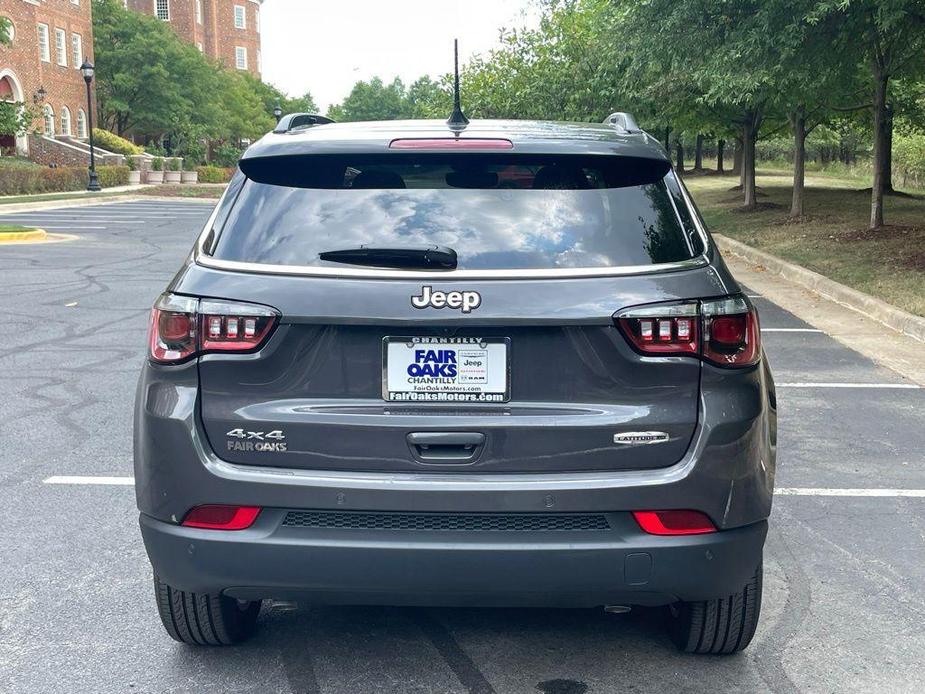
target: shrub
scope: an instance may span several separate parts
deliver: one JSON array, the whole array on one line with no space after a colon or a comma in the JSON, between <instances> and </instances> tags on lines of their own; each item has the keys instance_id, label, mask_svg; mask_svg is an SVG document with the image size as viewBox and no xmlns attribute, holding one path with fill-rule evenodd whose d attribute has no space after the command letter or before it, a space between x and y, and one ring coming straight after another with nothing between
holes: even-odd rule
<instances>
[{"instance_id":1,"label":"shrub","mask_svg":"<svg viewBox=\"0 0 925 694\"><path fill-rule=\"evenodd\" d=\"M97 128L93 128L93 133L95 145L112 152L125 155L141 154L144 150L140 147L125 139L109 131Z\"/></svg>"},{"instance_id":2,"label":"shrub","mask_svg":"<svg viewBox=\"0 0 925 694\"><path fill-rule=\"evenodd\" d=\"M30 166L17 165L0 167L0 195L25 195L41 193L71 191L85 188L88 181L88 174L86 169L81 167L70 167L48 168L34 165Z\"/></svg>"},{"instance_id":3,"label":"shrub","mask_svg":"<svg viewBox=\"0 0 925 694\"><path fill-rule=\"evenodd\" d=\"M163 158L159 157L155 157L151 163L151 167L153 171L162 171L164 166L164 162Z\"/></svg>"},{"instance_id":4,"label":"shrub","mask_svg":"<svg viewBox=\"0 0 925 694\"><path fill-rule=\"evenodd\" d=\"M229 182L234 173L234 168L229 168L214 166L200 166L195 169L198 173L198 179L200 183L225 183Z\"/></svg>"},{"instance_id":5,"label":"shrub","mask_svg":"<svg viewBox=\"0 0 925 694\"><path fill-rule=\"evenodd\" d=\"M925 181L925 135L919 134L902 135L894 134L892 151L894 172L901 176L903 187L912 181L918 187Z\"/></svg>"},{"instance_id":6,"label":"shrub","mask_svg":"<svg viewBox=\"0 0 925 694\"><path fill-rule=\"evenodd\" d=\"M136 159L132 156L126 156L126 165L129 171L133 171L138 170L138 163Z\"/></svg>"},{"instance_id":7,"label":"shrub","mask_svg":"<svg viewBox=\"0 0 925 694\"><path fill-rule=\"evenodd\" d=\"M182 159L175 157L168 160L168 169L173 172L182 171Z\"/></svg>"},{"instance_id":8,"label":"shrub","mask_svg":"<svg viewBox=\"0 0 925 694\"><path fill-rule=\"evenodd\" d=\"M103 166L97 167L98 177L101 187L106 188L127 185L130 168L126 165L118 165L116 166Z\"/></svg>"},{"instance_id":9,"label":"shrub","mask_svg":"<svg viewBox=\"0 0 925 694\"><path fill-rule=\"evenodd\" d=\"M214 152L213 160L216 165L222 167L232 167L236 166L242 153L241 149L234 145L226 142L218 147Z\"/></svg>"}]
</instances>

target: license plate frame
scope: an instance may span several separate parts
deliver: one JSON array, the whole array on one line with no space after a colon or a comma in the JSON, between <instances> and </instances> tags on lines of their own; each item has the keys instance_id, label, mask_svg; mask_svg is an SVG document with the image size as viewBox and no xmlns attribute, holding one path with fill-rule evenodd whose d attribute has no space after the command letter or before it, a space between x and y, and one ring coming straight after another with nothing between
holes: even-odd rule
<instances>
[{"instance_id":1,"label":"license plate frame","mask_svg":"<svg viewBox=\"0 0 925 694\"><path fill-rule=\"evenodd\" d=\"M509 402L511 395L511 339L506 337L446 337L424 336L390 336L382 338L382 399L388 402L399 403L441 403L480 404ZM453 382L418 383L416 387L395 388L399 383L390 383L390 351L393 357L392 379L412 377L406 372L416 349L433 350L449 350L456 353L457 367L462 367L460 360L466 358L475 363L483 356L486 363L484 380L478 367L458 368ZM447 377L424 374L417 378L435 379ZM501 366L496 365L500 355L503 359ZM498 388L503 378L503 389ZM407 352L407 358L398 358ZM468 356L461 352L472 352Z\"/></svg>"}]
</instances>

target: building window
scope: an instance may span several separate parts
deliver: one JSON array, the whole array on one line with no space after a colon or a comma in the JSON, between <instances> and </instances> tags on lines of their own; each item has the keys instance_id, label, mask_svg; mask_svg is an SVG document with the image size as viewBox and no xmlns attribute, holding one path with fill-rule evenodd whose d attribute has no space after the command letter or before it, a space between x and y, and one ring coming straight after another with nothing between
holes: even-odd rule
<instances>
[{"instance_id":1,"label":"building window","mask_svg":"<svg viewBox=\"0 0 925 694\"><path fill-rule=\"evenodd\" d=\"M45 136L53 137L55 133L55 115L53 109L50 105L46 104L43 109L44 131Z\"/></svg>"},{"instance_id":2,"label":"building window","mask_svg":"<svg viewBox=\"0 0 925 694\"><path fill-rule=\"evenodd\" d=\"M56 56L56 61L58 65L67 67L66 33L65 30L57 28L55 30Z\"/></svg>"},{"instance_id":3,"label":"building window","mask_svg":"<svg viewBox=\"0 0 925 694\"><path fill-rule=\"evenodd\" d=\"M6 20L7 28L7 33L9 42L12 43L15 37L15 27L12 21L9 17L0 17L0 20Z\"/></svg>"},{"instance_id":4,"label":"building window","mask_svg":"<svg viewBox=\"0 0 925 694\"><path fill-rule=\"evenodd\" d=\"M235 47L235 64L237 69L242 70L247 70L248 66L247 53L247 49L244 47Z\"/></svg>"},{"instance_id":5,"label":"building window","mask_svg":"<svg viewBox=\"0 0 925 694\"><path fill-rule=\"evenodd\" d=\"M195 6L195 10L196 22L201 25L203 20L202 9L202 4L201 0L196 0Z\"/></svg>"},{"instance_id":6,"label":"building window","mask_svg":"<svg viewBox=\"0 0 925 694\"><path fill-rule=\"evenodd\" d=\"M204 52L204 48L202 43L201 42L197 42L196 45L197 49L202 53Z\"/></svg>"},{"instance_id":7,"label":"building window","mask_svg":"<svg viewBox=\"0 0 925 694\"><path fill-rule=\"evenodd\" d=\"M75 67L79 68L82 63L82 38L80 34L72 33L71 37L72 55L72 63Z\"/></svg>"},{"instance_id":8,"label":"building window","mask_svg":"<svg viewBox=\"0 0 925 694\"><path fill-rule=\"evenodd\" d=\"M87 138L87 131L86 116L84 110L78 108L76 124L76 134L78 138Z\"/></svg>"},{"instance_id":9,"label":"building window","mask_svg":"<svg viewBox=\"0 0 925 694\"><path fill-rule=\"evenodd\" d=\"M71 0L71 3L79 6L80 2L80 0Z\"/></svg>"},{"instance_id":10,"label":"building window","mask_svg":"<svg viewBox=\"0 0 925 694\"><path fill-rule=\"evenodd\" d=\"M62 135L71 136L71 117L69 109L67 107L63 107L61 112L60 121L60 131Z\"/></svg>"},{"instance_id":11,"label":"building window","mask_svg":"<svg viewBox=\"0 0 925 694\"><path fill-rule=\"evenodd\" d=\"M244 6L238 5L234 5L234 24L235 28L240 29L246 29L246 10Z\"/></svg>"},{"instance_id":12,"label":"building window","mask_svg":"<svg viewBox=\"0 0 925 694\"><path fill-rule=\"evenodd\" d=\"M45 62L50 62L50 56L49 35L48 26L44 24L38 24L38 37L40 56L41 60Z\"/></svg>"},{"instance_id":13,"label":"building window","mask_svg":"<svg viewBox=\"0 0 925 694\"><path fill-rule=\"evenodd\" d=\"M169 21L170 17L169 4L169 0L154 0L155 10L155 16L159 19L165 21Z\"/></svg>"},{"instance_id":14,"label":"building window","mask_svg":"<svg viewBox=\"0 0 925 694\"><path fill-rule=\"evenodd\" d=\"M260 34L260 13L259 9L255 7L254 9L255 19L255 31Z\"/></svg>"}]
</instances>

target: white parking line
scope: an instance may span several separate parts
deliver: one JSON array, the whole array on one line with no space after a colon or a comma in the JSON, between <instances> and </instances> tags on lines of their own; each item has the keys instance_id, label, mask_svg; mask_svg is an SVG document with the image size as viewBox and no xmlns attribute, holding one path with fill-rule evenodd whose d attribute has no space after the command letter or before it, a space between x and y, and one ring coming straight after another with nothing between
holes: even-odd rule
<instances>
[{"instance_id":1,"label":"white parking line","mask_svg":"<svg viewBox=\"0 0 925 694\"><path fill-rule=\"evenodd\" d=\"M823 331L819 329L803 328L761 328L761 333L770 332L795 333L822 333Z\"/></svg>"},{"instance_id":2,"label":"white parking line","mask_svg":"<svg viewBox=\"0 0 925 694\"><path fill-rule=\"evenodd\" d=\"M35 223L41 225L42 228L46 230L79 230L92 229L97 230L107 229L107 226L98 226L76 225L49 225L42 223Z\"/></svg>"},{"instance_id":3,"label":"white parking line","mask_svg":"<svg viewBox=\"0 0 925 694\"><path fill-rule=\"evenodd\" d=\"M101 476L51 476L42 481L46 484L77 485L125 485L130 486L134 484L134 477Z\"/></svg>"},{"instance_id":4,"label":"white parking line","mask_svg":"<svg viewBox=\"0 0 925 694\"><path fill-rule=\"evenodd\" d=\"M869 489L831 488L779 488L775 490L775 495L798 496L856 497L904 497L925 498L925 489L883 489L875 488Z\"/></svg>"},{"instance_id":5,"label":"white parking line","mask_svg":"<svg viewBox=\"0 0 925 694\"><path fill-rule=\"evenodd\" d=\"M814 496L837 497L902 497L925 498L925 489L900 489L864 488L855 489L847 488L785 488L777 488L774 494L785 496ZM129 476L124 477L112 476L52 476L42 481L46 484L67 485L91 485L130 486L134 484L134 478Z\"/></svg>"},{"instance_id":6,"label":"white parking line","mask_svg":"<svg viewBox=\"0 0 925 694\"><path fill-rule=\"evenodd\" d=\"M777 383L775 386L783 388L843 388L848 389L852 388L871 389L921 389L921 385L913 384L891 383L850 383L828 382L795 382L791 383Z\"/></svg>"}]
</instances>

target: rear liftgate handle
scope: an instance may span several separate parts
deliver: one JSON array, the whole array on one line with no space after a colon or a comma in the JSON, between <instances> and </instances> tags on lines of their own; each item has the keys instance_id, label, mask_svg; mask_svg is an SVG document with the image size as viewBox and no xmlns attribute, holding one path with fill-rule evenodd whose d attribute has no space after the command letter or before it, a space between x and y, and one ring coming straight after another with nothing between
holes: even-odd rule
<instances>
[{"instance_id":1,"label":"rear liftgate handle","mask_svg":"<svg viewBox=\"0 0 925 694\"><path fill-rule=\"evenodd\" d=\"M441 463L456 464L472 462L478 457L486 438L484 434L476 432L417 432L407 434L407 440L415 458L422 462L429 463Z\"/></svg>"}]
</instances>

